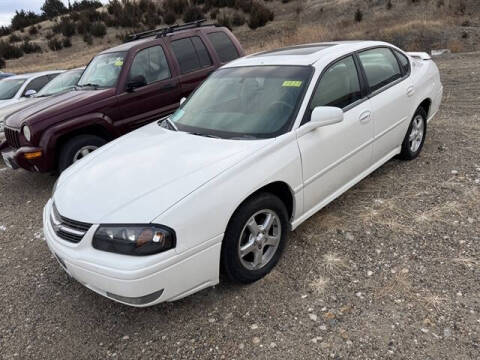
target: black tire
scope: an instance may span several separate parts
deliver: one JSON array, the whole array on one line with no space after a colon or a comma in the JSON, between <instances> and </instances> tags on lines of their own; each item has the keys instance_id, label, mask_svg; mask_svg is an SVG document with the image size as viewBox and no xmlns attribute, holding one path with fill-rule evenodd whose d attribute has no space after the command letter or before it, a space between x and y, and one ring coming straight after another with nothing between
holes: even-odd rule
<instances>
[{"instance_id":1,"label":"black tire","mask_svg":"<svg viewBox=\"0 0 480 360\"><path fill-rule=\"evenodd\" d=\"M260 193L244 202L235 212L230 221L227 227L223 241L221 253L221 267L223 272L231 281L241 283L249 283L254 282L262 278L270 272L275 266L280 258L285 247L288 228L288 214L285 204L275 195L268 193ZM270 211L277 216L276 225L271 227L273 231L281 231L277 238L280 237L276 251L272 245L271 259L258 269L248 269L242 262L239 252L239 247L242 241L241 236L244 229L249 219L255 214L264 210ZM264 245L261 251L266 255L270 245ZM260 217L264 215L259 214Z\"/></svg>"},{"instance_id":2,"label":"black tire","mask_svg":"<svg viewBox=\"0 0 480 360\"><path fill-rule=\"evenodd\" d=\"M404 139L402 145L401 153L399 154L399 158L403 160L412 160L416 158L420 153L423 147L427 133L427 114L423 108L418 108L415 113L411 121L408 129ZM410 137L414 128L414 123L418 116L422 117L423 123L423 135L420 143L418 149L412 151Z\"/></svg>"},{"instance_id":3,"label":"black tire","mask_svg":"<svg viewBox=\"0 0 480 360\"><path fill-rule=\"evenodd\" d=\"M58 169L60 173L62 172L74 162L74 157L77 152L84 147L92 146L97 148L103 146L107 141L99 136L91 135L79 135L67 141L62 147L59 159L58 165Z\"/></svg>"}]
</instances>

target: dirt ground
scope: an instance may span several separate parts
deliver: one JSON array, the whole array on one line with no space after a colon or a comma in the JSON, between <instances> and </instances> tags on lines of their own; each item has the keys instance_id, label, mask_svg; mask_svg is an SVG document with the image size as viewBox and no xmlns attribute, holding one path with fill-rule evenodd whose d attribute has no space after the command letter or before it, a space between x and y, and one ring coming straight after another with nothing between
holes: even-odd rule
<instances>
[{"instance_id":1,"label":"dirt ground","mask_svg":"<svg viewBox=\"0 0 480 360\"><path fill-rule=\"evenodd\" d=\"M41 210L50 195L55 177L0 168L0 358L71 359L103 359L107 358L214 359L478 359L480 355L480 70L479 53L449 55L437 59L445 88L444 102L440 113L429 126L427 140L421 156L413 162L391 161L310 219L291 234L284 256L275 270L264 279L250 286L239 286L223 282L214 288L208 289L182 300L145 309L129 308L99 296L68 277L51 256L41 234Z\"/></svg>"}]
</instances>

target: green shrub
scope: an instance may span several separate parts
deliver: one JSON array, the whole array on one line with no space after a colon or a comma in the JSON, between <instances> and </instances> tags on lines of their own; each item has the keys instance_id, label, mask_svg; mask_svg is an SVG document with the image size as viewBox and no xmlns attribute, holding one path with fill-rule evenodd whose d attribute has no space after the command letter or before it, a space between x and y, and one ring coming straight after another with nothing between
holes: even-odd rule
<instances>
[{"instance_id":1,"label":"green shrub","mask_svg":"<svg viewBox=\"0 0 480 360\"><path fill-rule=\"evenodd\" d=\"M248 22L248 26L252 29L256 29L256 28L264 26L268 21L272 21L274 18L273 12L260 3L253 3L252 7L250 11L250 18Z\"/></svg>"},{"instance_id":2,"label":"green shrub","mask_svg":"<svg viewBox=\"0 0 480 360\"><path fill-rule=\"evenodd\" d=\"M176 14L172 11L167 11L164 16L164 20L165 24L169 25L173 25L175 23L176 19Z\"/></svg>"},{"instance_id":3,"label":"green shrub","mask_svg":"<svg viewBox=\"0 0 480 360\"><path fill-rule=\"evenodd\" d=\"M28 11L20 10L21 11L16 11L11 21L11 29L14 30L19 30L24 28L38 23L39 22L44 20L43 17L36 14L32 11Z\"/></svg>"},{"instance_id":4,"label":"green shrub","mask_svg":"<svg viewBox=\"0 0 480 360\"><path fill-rule=\"evenodd\" d=\"M76 27L74 22L70 20L70 18L66 16L62 17L60 22L56 24L52 27L52 31L57 34L61 34L60 33L66 37L70 37L76 34Z\"/></svg>"},{"instance_id":5,"label":"green shrub","mask_svg":"<svg viewBox=\"0 0 480 360\"><path fill-rule=\"evenodd\" d=\"M240 26L244 25L246 21L244 15L240 14L239 12L235 12L232 17L232 25L235 26Z\"/></svg>"},{"instance_id":6,"label":"green shrub","mask_svg":"<svg viewBox=\"0 0 480 360\"><path fill-rule=\"evenodd\" d=\"M354 16L354 20L357 22L361 22L363 19L363 15L362 11L358 8L357 9Z\"/></svg>"},{"instance_id":7,"label":"green shrub","mask_svg":"<svg viewBox=\"0 0 480 360\"><path fill-rule=\"evenodd\" d=\"M91 34L89 33L85 33L83 36L83 41L89 45L92 45L93 43L93 38Z\"/></svg>"},{"instance_id":8,"label":"green shrub","mask_svg":"<svg viewBox=\"0 0 480 360\"><path fill-rule=\"evenodd\" d=\"M31 41L25 40L21 46L22 51L27 54L34 53L42 53L42 49L38 44L30 42Z\"/></svg>"},{"instance_id":9,"label":"green shrub","mask_svg":"<svg viewBox=\"0 0 480 360\"><path fill-rule=\"evenodd\" d=\"M218 8L214 8L210 13L210 18L214 20L218 18L217 17L219 13L219 12Z\"/></svg>"},{"instance_id":10,"label":"green shrub","mask_svg":"<svg viewBox=\"0 0 480 360\"><path fill-rule=\"evenodd\" d=\"M32 25L29 29L29 34L33 36L34 35L38 34L38 30L36 26L34 25Z\"/></svg>"},{"instance_id":11,"label":"green shrub","mask_svg":"<svg viewBox=\"0 0 480 360\"><path fill-rule=\"evenodd\" d=\"M56 35L51 32L47 32L45 36L47 40L49 40L55 36Z\"/></svg>"},{"instance_id":12,"label":"green shrub","mask_svg":"<svg viewBox=\"0 0 480 360\"><path fill-rule=\"evenodd\" d=\"M0 57L6 60L14 59L22 57L24 55L23 50L19 47L12 45L5 41L0 41Z\"/></svg>"},{"instance_id":13,"label":"green shrub","mask_svg":"<svg viewBox=\"0 0 480 360\"><path fill-rule=\"evenodd\" d=\"M194 6L187 8L183 16L183 20L185 23L203 19L204 17L202 10L198 7L197 6Z\"/></svg>"},{"instance_id":14,"label":"green shrub","mask_svg":"<svg viewBox=\"0 0 480 360\"><path fill-rule=\"evenodd\" d=\"M9 42L12 43L18 42L22 40L22 38L14 33L12 33L9 38Z\"/></svg>"},{"instance_id":15,"label":"green shrub","mask_svg":"<svg viewBox=\"0 0 480 360\"><path fill-rule=\"evenodd\" d=\"M62 42L60 41L55 37L48 41L48 47L53 51L58 51L62 49L63 47Z\"/></svg>"},{"instance_id":16,"label":"green shrub","mask_svg":"<svg viewBox=\"0 0 480 360\"><path fill-rule=\"evenodd\" d=\"M74 1L72 5L71 6L71 10L77 11L81 11L91 9L95 9L103 6L101 2L97 0L83 0L79 1Z\"/></svg>"},{"instance_id":17,"label":"green shrub","mask_svg":"<svg viewBox=\"0 0 480 360\"><path fill-rule=\"evenodd\" d=\"M77 24L77 32L80 34L84 34L90 32L92 25L92 24L88 18L81 18L81 19Z\"/></svg>"},{"instance_id":18,"label":"green shrub","mask_svg":"<svg viewBox=\"0 0 480 360\"><path fill-rule=\"evenodd\" d=\"M62 44L64 48L68 48L72 46L72 43L70 38L66 37L65 37L62 42Z\"/></svg>"},{"instance_id":19,"label":"green shrub","mask_svg":"<svg viewBox=\"0 0 480 360\"><path fill-rule=\"evenodd\" d=\"M90 32L93 36L103 38L106 34L107 30L105 25L101 22L94 22L91 27Z\"/></svg>"},{"instance_id":20,"label":"green shrub","mask_svg":"<svg viewBox=\"0 0 480 360\"><path fill-rule=\"evenodd\" d=\"M179 15L183 14L189 3L185 0L166 0L163 5L164 8L166 12L171 11L172 11L176 14Z\"/></svg>"},{"instance_id":21,"label":"green shrub","mask_svg":"<svg viewBox=\"0 0 480 360\"><path fill-rule=\"evenodd\" d=\"M5 60L4 59L0 57L0 69L1 69L5 68L6 64Z\"/></svg>"},{"instance_id":22,"label":"green shrub","mask_svg":"<svg viewBox=\"0 0 480 360\"><path fill-rule=\"evenodd\" d=\"M47 18L52 18L57 16L62 15L68 12L68 10L65 6L61 0L45 0L45 1L41 8L43 15Z\"/></svg>"},{"instance_id":23,"label":"green shrub","mask_svg":"<svg viewBox=\"0 0 480 360\"><path fill-rule=\"evenodd\" d=\"M6 26L0 26L0 37L6 36L10 34L11 32L11 31L10 27Z\"/></svg>"}]
</instances>

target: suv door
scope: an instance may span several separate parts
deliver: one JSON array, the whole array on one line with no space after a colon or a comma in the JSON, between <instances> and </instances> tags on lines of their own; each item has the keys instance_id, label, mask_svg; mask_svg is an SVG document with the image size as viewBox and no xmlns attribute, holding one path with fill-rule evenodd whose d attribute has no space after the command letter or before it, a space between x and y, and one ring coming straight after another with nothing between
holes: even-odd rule
<instances>
[{"instance_id":1,"label":"suv door","mask_svg":"<svg viewBox=\"0 0 480 360\"><path fill-rule=\"evenodd\" d=\"M205 44L200 36L191 36L188 37L172 40L170 46L179 70L179 79L181 86L182 96L186 97L212 73L215 69L214 62Z\"/></svg>"},{"instance_id":2,"label":"suv door","mask_svg":"<svg viewBox=\"0 0 480 360\"><path fill-rule=\"evenodd\" d=\"M330 106L342 108L344 112L344 121L336 124L318 128L312 131L302 134L301 126L297 131L299 148L301 153L304 188L304 211L308 211L315 207L321 206L339 191L343 190L349 183L367 170L371 164L372 146L374 129L370 116L371 112L370 104L362 88L357 67L353 56L347 56L334 63L323 73L311 98L304 123L310 120L311 111L318 106Z\"/></svg>"},{"instance_id":3,"label":"suv door","mask_svg":"<svg viewBox=\"0 0 480 360\"><path fill-rule=\"evenodd\" d=\"M369 96L371 105L375 131L375 139L373 153L373 162L375 163L381 160L397 149L401 144L408 128L412 115L413 98L412 85L405 67L400 67L396 57L390 48L384 47L366 50L358 53L358 58L366 77L369 87L370 94Z\"/></svg>"},{"instance_id":4,"label":"suv door","mask_svg":"<svg viewBox=\"0 0 480 360\"><path fill-rule=\"evenodd\" d=\"M156 45L138 51L135 56L128 71L127 79L122 93L117 97L118 101L118 112L121 126L124 131L129 131L171 113L178 107L181 95L177 80L172 74L171 68L167 60L163 47L160 45ZM145 81L146 85L132 89L128 89L128 82L141 75Z\"/></svg>"}]
</instances>

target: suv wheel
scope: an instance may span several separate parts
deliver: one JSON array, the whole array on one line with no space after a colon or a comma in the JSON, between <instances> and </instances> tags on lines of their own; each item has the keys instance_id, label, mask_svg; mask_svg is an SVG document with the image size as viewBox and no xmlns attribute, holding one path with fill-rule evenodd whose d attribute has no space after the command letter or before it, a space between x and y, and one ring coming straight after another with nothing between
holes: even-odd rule
<instances>
[{"instance_id":1,"label":"suv wheel","mask_svg":"<svg viewBox=\"0 0 480 360\"><path fill-rule=\"evenodd\" d=\"M106 140L100 137L92 135L79 135L69 140L62 148L59 161L59 172L62 172L68 167L75 162L81 159L98 148L106 144Z\"/></svg>"},{"instance_id":2,"label":"suv wheel","mask_svg":"<svg viewBox=\"0 0 480 360\"><path fill-rule=\"evenodd\" d=\"M222 245L221 264L224 271L230 280L242 283L249 283L259 280L272 270L280 258L286 243L288 217L285 205L278 197L268 193L262 193L248 200L237 209L228 225Z\"/></svg>"}]
</instances>

